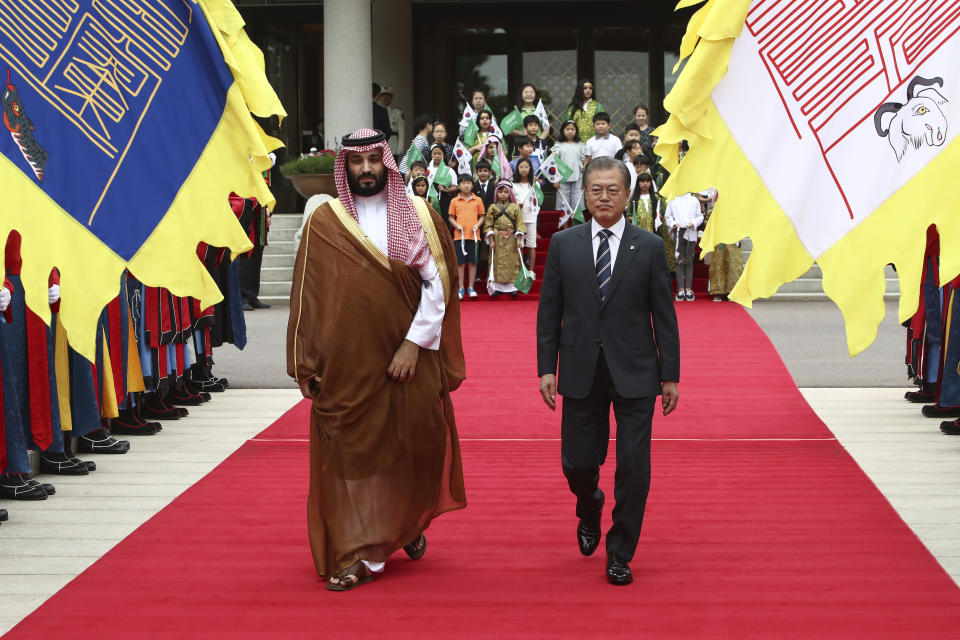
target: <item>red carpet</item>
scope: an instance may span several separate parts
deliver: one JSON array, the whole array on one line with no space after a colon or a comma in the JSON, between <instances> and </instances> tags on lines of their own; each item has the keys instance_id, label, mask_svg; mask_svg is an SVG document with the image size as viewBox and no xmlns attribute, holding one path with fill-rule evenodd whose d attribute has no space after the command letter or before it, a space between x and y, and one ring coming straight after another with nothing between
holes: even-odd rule
<instances>
[{"instance_id":1,"label":"red carpet","mask_svg":"<svg viewBox=\"0 0 960 640\"><path fill-rule=\"evenodd\" d=\"M539 399L533 354L535 304L508 300L464 307L469 381L455 395L469 499L468 509L442 516L430 529L428 554L418 563L395 555L383 576L352 593L330 594L316 578L307 546L304 514L307 488L306 405L302 403L250 442L22 622L6 637L33 640L79 632L93 638L310 638L322 636L404 638L636 637L659 638L956 638L960 627L960 591L802 399L770 343L745 312L732 304L680 303L682 350L681 407L673 417L655 420L653 482L643 536L634 562L635 584L617 589L604 583L602 552L585 559L576 551L574 507L559 466L559 415L548 412ZM612 496L612 455L602 474L605 491Z\"/></svg>"}]
</instances>

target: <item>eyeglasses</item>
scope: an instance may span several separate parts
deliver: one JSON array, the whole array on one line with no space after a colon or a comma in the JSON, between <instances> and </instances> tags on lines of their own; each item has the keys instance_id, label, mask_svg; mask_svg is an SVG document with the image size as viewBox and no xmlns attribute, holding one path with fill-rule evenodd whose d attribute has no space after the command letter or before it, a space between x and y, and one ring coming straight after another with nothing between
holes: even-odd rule
<instances>
[{"instance_id":1,"label":"eyeglasses","mask_svg":"<svg viewBox=\"0 0 960 640\"><path fill-rule=\"evenodd\" d=\"M601 197L605 192L609 197L614 198L618 196L623 192L623 188L618 186L602 187L598 186L594 186L589 189L591 196L596 197Z\"/></svg>"}]
</instances>

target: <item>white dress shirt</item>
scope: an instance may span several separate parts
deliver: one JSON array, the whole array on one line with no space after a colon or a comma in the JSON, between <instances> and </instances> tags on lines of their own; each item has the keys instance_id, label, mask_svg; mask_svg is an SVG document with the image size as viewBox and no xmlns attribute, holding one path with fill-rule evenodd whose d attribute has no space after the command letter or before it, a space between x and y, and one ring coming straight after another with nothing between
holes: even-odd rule
<instances>
[{"instance_id":1,"label":"white dress shirt","mask_svg":"<svg viewBox=\"0 0 960 640\"><path fill-rule=\"evenodd\" d=\"M419 269L419 274L422 280L422 293L420 302L406 338L423 348L433 350L439 350L442 325L445 313L445 307L443 287L434 260L429 260L425 266ZM384 254L388 256L388 231L386 197L385 191L370 197L354 196L360 227L369 238Z\"/></svg>"},{"instance_id":2,"label":"white dress shirt","mask_svg":"<svg viewBox=\"0 0 960 640\"><path fill-rule=\"evenodd\" d=\"M585 155L593 159L600 157L609 157L613 158L622 147L622 143L618 137L609 133L605 137L601 138L596 135L591 138L586 142L585 151Z\"/></svg>"},{"instance_id":3,"label":"white dress shirt","mask_svg":"<svg viewBox=\"0 0 960 640\"><path fill-rule=\"evenodd\" d=\"M703 221L703 216L700 201L691 194L687 193L675 198L668 203L664 217L672 236L677 240L679 235L689 241L695 241L699 238L697 228ZM675 225L678 229L674 230Z\"/></svg>"},{"instance_id":4,"label":"white dress shirt","mask_svg":"<svg viewBox=\"0 0 960 640\"><path fill-rule=\"evenodd\" d=\"M616 264L617 256L620 244L626 224L625 218L621 216L615 224L608 228L611 233L608 239L608 244L611 256L611 277ZM591 219L591 225L593 256L595 267L597 260L598 252L601 240L600 231L604 229L595 219Z\"/></svg>"}]
</instances>

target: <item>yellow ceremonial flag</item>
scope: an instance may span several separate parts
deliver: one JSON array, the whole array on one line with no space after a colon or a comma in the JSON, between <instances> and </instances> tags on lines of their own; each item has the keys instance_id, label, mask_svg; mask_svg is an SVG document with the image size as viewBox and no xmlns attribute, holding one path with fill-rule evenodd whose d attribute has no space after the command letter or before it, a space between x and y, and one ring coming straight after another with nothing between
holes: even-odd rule
<instances>
[{"instance_id":1,"label":"yellow ceremonial flag","mask_svg":"<svg viewBox=\"0 0 960 640\"><path fill-rule=\"evenodd\" d=\"M954 183L960 160L960 17L955 3L920 0L882 0L854 3L795 2L791 0L707 0L691 19L680 49L685 65L664 104L671 116L654 134L660 137L656 150L672 175L662 191L668 196L715 186L720 195L700 245L705 248L750 237L755 247L731 298L749 307L754 299L772 295L780 285L800 276L816 262L822 268L824 292L840 307L845 319L849 352L854 355L871 344L884 314L885 265L895 264L900 283L899 320L910 318L917 308L927 227L936 224L941 238L940 282L953 279L960 271L960 192ZM689 151L680 162L677 149L681 139L689 142ZM677 8L701 3L683 0Z\"/></svg>"}]
</instances>

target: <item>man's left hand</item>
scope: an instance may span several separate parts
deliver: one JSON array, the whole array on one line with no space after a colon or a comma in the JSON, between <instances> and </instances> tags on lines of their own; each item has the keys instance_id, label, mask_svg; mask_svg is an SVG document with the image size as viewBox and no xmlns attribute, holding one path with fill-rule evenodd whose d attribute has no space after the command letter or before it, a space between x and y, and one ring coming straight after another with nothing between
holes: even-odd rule
<instances>
[{"instance_id":1,"label":"man's left hand","mask_svg":"<svg viewBox=\"0 0 960 640\"><path fill-rule=\"evenodd\" d=\"M408 340L404 340L395 353L393 358L387 370L387 374L396 382L410 382L414 377L415 371L420 349L419 345Z\"/></svg>"},{"instance_id":2,"label":"man's left hand","mask_svg":"<svg viewBox=\"0 0 960 640\"><path fill-rule=\"evenodd\" d=\"M679 395L678 382L664 381L662 384L662 399L663 415L666 416L670 414L678 406Z\"/></svg>"}]
</instances>

